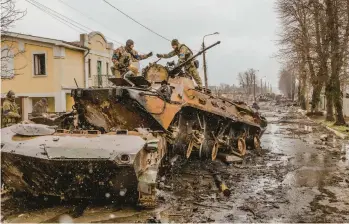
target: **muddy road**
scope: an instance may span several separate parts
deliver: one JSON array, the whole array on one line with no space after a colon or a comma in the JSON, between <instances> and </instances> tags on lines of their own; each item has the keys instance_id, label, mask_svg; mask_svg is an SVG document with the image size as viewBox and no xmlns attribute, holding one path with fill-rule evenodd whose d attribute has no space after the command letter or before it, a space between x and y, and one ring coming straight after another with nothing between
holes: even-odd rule
<instances>
[{"instance_id":1,"label":"muddy road","mask_svg":"<svg viewBox=\"0 0 349 224\"><path fill-rule=\"evenodd\" d=\"M262 112L267 118L269 123L268 128L262 139L262 145L263 149L261 153L250 152L243 161L228 165L221 162L198 162L195 158L179 167L175 167L161 179L160 189L158 189L158 207L153 210L140 210L129 204L108 199L96 202L86 201L79 201L61 202L57 199L44 197L35 200L21 196L14 198L5 194L2 199L2 221L7 223L34 222L148 222L152 221L173 222L348 222L349 218L349 144L345 141L337 138L332 135L323 127L311 121L297 112L297 108L283 107L277 108L266 103L262 107ZM230 197L226 197L217 189L212 176L212 170L219 173L231 191Z\"/></svg>"}]
</instances>

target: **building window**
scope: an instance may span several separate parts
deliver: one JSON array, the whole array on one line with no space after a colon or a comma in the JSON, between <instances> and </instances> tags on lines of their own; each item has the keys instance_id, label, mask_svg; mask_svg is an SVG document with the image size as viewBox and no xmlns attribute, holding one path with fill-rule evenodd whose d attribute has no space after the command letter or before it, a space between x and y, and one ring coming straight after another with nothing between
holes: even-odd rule
<instances>
[{"instance_id":1,"label":"building window","mask_svg":"<svg viewBox=\"0 0 349 224\"><path fill-rule=\"evenodd\" d=\"M107 61L106 66L106 74L109 75L109 63Z\"/></svg>"},{"instance_id":2,"label":"building window","mask_svg":"<svg viewBox=\"0 0 349 224\"><path fill-rule=\"evenodd\" d=\"M88 59L88 77L91 78L91 59Z\"/></svg>"},{"instance_id":3,"label":"building window","mask_svg":"<svg viewBox=\"0 0 349 224\"><path fill-rule=\"evenodd\" d=\"M33 54L34 60L34 75L38 75L38 76L42 75L46 75L46 61L44 52L39 54Z\"/></svg>"},{"instance_id":4,"label":"building window","mask_svg":"<svg viewBox=\"0 0 349 224\"><path fill-rule=\"evenodd\" d=\"M101 61L97 61L97 75L100 76L102 75L102 62Z\"/></svg>"}]
</instances>

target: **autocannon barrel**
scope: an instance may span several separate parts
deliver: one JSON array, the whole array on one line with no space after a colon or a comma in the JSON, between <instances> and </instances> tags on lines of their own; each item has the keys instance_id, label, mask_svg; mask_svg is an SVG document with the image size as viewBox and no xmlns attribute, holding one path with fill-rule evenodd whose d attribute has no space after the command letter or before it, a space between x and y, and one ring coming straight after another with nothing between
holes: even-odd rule
<instances>
[{"instance_id":1,"label":"autocannon barrel","mask_svg":"<svg viewBox=\"0 0 349 224\"><path fill-rule=\"evenodd\" d=\"M215 46L221 43L222 42L218 41L217 42L203 49L196 54L192 56L185 61L178 65L174 67L171 71L174 71L179 69L183 67L189 63L198 56L202 54L202 53Z\"/></svg>"}]
</instances>

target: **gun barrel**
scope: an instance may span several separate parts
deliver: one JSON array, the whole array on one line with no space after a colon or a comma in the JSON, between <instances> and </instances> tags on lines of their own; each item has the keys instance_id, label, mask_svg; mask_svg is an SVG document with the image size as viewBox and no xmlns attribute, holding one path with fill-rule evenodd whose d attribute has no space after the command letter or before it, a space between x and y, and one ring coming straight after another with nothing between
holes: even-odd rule
<instances>
[{"instance_id":1,"label":"gun barrel","mask_svg":"<svg viewBox=\"0 0 349 224\"><path fill-rule=\"evenodd\" d=\"M185 61L178 65L173 68L172 71L177 70L177 69L182 67L189 63L190 62L195 58L200 55L204 52L213 47L221 43L222 42L218 41L217 42L203 49L196 54L192 56Z\"/></svg>"}]
</instances>

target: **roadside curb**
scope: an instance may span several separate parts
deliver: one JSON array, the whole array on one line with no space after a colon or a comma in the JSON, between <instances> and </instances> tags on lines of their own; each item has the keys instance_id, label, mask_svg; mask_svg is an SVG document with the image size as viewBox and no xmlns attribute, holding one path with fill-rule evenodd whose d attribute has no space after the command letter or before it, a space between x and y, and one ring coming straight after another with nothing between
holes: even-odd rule
<instances>
[{"instance_id":1,"label":"roadside curb","mask_svg":"<svg viewBox=\"0 0 349 224\"><path fill-rule=\"evenodd\" d=\"M322 125L328 130L333 133L338 137L342 139L348 139L348 135L341 133L340 132L329 127L325 125L321 124Z\"/></svg>"},{"instance_id":2,"label":"roadside curb","mask_svg":"<svg viewBox=\"0 0 349 224\"><path fill-rule=\"evenodd\" d=\"M331 128L324 124L320 122L313 120L308 116L306 115L306 111L301 110L297 111L299 112L309 120L310 120L324 127L329 131L336 135L338 137L342 139L348 139L349 137L348 135L340 132L332 128Z\"/></svg>"}]
</instances>

